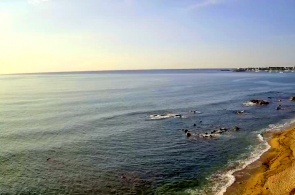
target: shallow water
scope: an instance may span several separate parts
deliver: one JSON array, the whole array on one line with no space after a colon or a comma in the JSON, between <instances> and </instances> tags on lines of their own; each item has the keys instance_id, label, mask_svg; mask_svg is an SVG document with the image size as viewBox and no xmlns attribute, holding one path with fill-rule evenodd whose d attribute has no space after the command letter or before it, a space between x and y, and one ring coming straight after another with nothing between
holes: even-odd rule
<instances>
[{"instance_id":1,"label":"shallow water","mask_svg":"<svg viewBox=\"0 0 295 195\"><path fill-rule=\"evenodd\" d=\"M293 73L278 74L272 73L239 73L215 71L168 71L85 73L18 75L0 76L0 172L0 193L15 194L19 193L64 194L203 194L216 194L226 183L225 178L219 176L240 166L236 162L245 162L251 155L257 154L264 149L256 135L271 128L270 124L289 124L295 113L295 104L288 100L295 90L295 78ZM235 126L241 127L240 131L229 131L217 139L187 138L181 129L189 129L195 134L209 132L222 126L231 129ZM269 106L246 106L242 104L254 98L267 100L271 102ZM150 114L182 114L182 118L173 117L160 120L151 120ZM245 114L237 115L237 110L245 110ZM279 111L275 109L280 103L283 109ZM194 114L193 109L202 112Z\"/></svg>"}]
</instances>

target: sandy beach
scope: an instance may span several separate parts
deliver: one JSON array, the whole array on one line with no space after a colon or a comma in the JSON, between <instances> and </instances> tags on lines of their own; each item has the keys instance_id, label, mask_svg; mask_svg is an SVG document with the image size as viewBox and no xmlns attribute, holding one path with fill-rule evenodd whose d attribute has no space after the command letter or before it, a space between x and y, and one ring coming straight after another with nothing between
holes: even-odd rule
<instances>
[{"instance_id":1,"label":"sandy beach","mask_svg":"<svg viewBox=\"0 0 295 195\"><path fill-rule=\"evenodd\" d=\"M272 138L269 142L271 149L263 155L261 157L259 160L251 164L244 169L235 173L236 180L234 184L227 189L226 195L291 195L295 194L295 150L295 126L282 132L273 133Z\"/></svg>"}]
</instances>

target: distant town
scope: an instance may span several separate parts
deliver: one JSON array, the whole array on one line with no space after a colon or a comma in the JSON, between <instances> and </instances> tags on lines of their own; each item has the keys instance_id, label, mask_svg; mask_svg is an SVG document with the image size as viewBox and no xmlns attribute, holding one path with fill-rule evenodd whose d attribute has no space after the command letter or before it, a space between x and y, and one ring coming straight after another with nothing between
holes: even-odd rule
<instances>
[{"instance_id":1,"label":"distant town","mask_svg":"<svg viewBox=\"0 0 295 195\"><path fill-rule=\"evenodd\" d=\"M294 72L295 70L295 66L293 67L254 67L244 68L240 68L232 69L233 72L244 72L248 71L255 72L276 72L280 73L289 72Z\"/></svg>"}]
</instances>

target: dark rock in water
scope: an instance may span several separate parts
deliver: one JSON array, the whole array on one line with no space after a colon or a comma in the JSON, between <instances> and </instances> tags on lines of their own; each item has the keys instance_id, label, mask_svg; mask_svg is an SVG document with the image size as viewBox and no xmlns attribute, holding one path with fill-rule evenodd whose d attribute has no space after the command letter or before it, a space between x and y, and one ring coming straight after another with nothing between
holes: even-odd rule
<instances>
[{"instance_id":1,"label":"dark rock in water","mask_svg":"<svg viewBox=\"0 0 295 195\"><path fill-rule=\"evenodd\" d=\"M242 114L246 112L243 110L239 111L237 111L236 114Z\"/></svg>"},{"instance_id":2,"label":"dark rock in water","mask_svg":"<svg viewBox=\"0 0 295 195\"><path fill-rule=\"evenodd\" d=\"M281 110L281 106L277 106L279 107L276 107L276 110Z\"/></svg>"},{"instance_id":3,"label":"dark rock in water","mask_svg":"<svg viewBox=\"0 0 295 195\"><path fill-rule=\"evenodd\" d=\"M127 179L125 175L121 175L120 178L121 179L125 180L126 179Z\"/></svg>"},{"instance_id":4,"label":"dark rock in water","mask_svg":"<svg viewBox=\"0 0 295 195\"><path fill-rule=\"evenodd\" d=\"M268 99L272 99L272 97L268 97Z\"/></svg>"},{"instance_id":5,"label":"dark rock in water","mask_svg":"<svg viewBox=\"0 0 295 195\"><path fill-rule=\"evenodd\" d=\"M176 114L175 117L182 118L182 115L180 114Z\"/></svg>"},{"instance_id":6,"label":"dark rock in water","mask_svg":"<svg viewBox=\"0 0 295 195\"><path fill-rule=\"evenodd\" d=\"M291 101L295 101L295 96L292 96L292 98L291 96L289 100Z\"/></svg>"},{"instance_id":7,"label":"dark rock in water","mask_svg":"<svg viewBox=\"0 0 295 195\"><path fill-rule=\"evenodd\" d=\"M227 131L227 129L223 128L221 128L217 130L214 130L210 133L213 134L221 134Z\"/></svg>"},{"instance_id":8,"label":"dark rock in water","mask_svg":"<svg viewBox=\"0 0 295 195\"><path fill-rule=\"evenodd\" d=\"M278 102L281 102L283 100L279 99Z\"/></svg>"},{"instance_id":9,"label":"dark rock in water","mask_svg":"<svg viewBox=\"0 0 295 195\"><path fill-rule=\"evenodd\" d=\"M249 101L251 102L258 105L267 105L270 103L268 101L262 100L254 99Z\"/></svg>"},{"instance_id":10,"label":"dark rock in water","mask_svg":"<svg viewBox=\"0 0 295 195\"><path fill-rule=\"evenodd\" d=\"M188 130L186 129L183 131L186 133L188 133Z\"/></svg>"},{"instance_id":11,"label":"dark rock in water","mask_svg":"<svg viewBox=\"0 0 295 195\"><path fill-rule=\"evenodd\" d=\"M186 135L187 137L191 137L189 136L193 135L189 132L187 132Z\"/></svg>"},{"instance_id":12,"label":"dark rock in water","mask_svg":"<svg viewBox=\"0 0 295 195\"><path fill-rule=\"evenodd\" d=\"M240 129L240 127L236 126L234 128L235 131L239 131Z\"/></svg>"},{"instance_id":13,"label":"dark rock in water","mask_svg":"<svg viewBox=\"0 0 295 195\"><path fill-rule=\"evenodd\" d=\"M195 127L196 125L197 124L192 125Z\"/></svg>"},{"instance_id":14,"label":"dark rock in water","mask_svg":"<svg viewBox=\"0 0 295 195\"><path fill-rule=\"evenodd\" d=\"M194 111L189 111L195 114L201 114L201 112L200 111L192 110Z\"/></svg>"}]
</instances>

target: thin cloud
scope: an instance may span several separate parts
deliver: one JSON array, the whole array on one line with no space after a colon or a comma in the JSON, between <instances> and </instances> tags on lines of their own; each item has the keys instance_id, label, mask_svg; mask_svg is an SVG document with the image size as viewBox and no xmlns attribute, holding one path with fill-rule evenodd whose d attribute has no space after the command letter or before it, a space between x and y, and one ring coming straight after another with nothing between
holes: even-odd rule
<instances>
[{"instance_id":1,"label":"thin cloud","mask_svg":"<svg viewBox=\"0 0 295 195\"><path fill-rule=\"evenodd\" d=\"M27 0L28 3L34 5L38 4L49 1L50 0Z\"/></svg>"},{"instance_id":2,"label":"thin cloud","mask_svg":"<svg viewBox=\"0 0 295 195\"><path fill-rule=\"evenodd\" d=\"M199 2L189 6L188 8L187 6L187 10L194 10L210 6L214 6L222 3L224 2L221 0L204 0L201 2Z\"/></svg>"}]
</instances>

